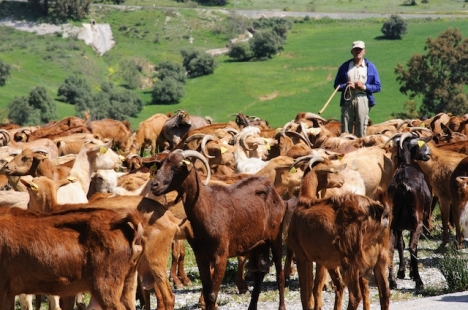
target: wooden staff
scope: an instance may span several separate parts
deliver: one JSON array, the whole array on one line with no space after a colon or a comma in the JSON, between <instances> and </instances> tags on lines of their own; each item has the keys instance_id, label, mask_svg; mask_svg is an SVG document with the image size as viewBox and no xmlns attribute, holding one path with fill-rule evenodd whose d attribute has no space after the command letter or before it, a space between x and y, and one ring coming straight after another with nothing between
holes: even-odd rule
<instances>
[{"instance_id":1,"label":"wooden staff","mask_svg":"<svg viewBox=\"0 0 468 310\"><path fill-rule=\"evenodd\" d=\"M328 100L323 107L318 113L319 114L323 113L323 112L326 108L338 90L340 86L341 85L338 85Z\"/></svg>"}]
</instances>

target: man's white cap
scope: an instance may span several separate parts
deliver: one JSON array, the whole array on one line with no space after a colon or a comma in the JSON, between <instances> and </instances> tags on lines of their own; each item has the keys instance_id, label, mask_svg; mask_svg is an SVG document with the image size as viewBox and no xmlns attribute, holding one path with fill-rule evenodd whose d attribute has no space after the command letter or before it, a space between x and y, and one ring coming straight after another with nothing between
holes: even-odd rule
<instances>
[{"instance_id":1,"label":"man's white cap","mask_svg":"<svg viewBox=\"0 0 468 310\"><path fill-rule=\"evenodd\" d=\"M365 49L365 43L362 41L354 41L352 47L352 49L357 48Z\"/></svg>"}]
</instances>

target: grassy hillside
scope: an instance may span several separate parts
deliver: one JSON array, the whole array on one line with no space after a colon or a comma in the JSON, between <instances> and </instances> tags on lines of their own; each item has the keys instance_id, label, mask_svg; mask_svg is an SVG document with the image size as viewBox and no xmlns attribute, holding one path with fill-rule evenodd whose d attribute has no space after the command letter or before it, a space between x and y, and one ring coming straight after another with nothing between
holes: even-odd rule
<instances>
[{"instance_id":1,"label":"grassy hillside","mask_svg":"<svg viewBox=\"0 0 468 310\"><path fill-rule=\"evenodd\" d=\"M411 0L338 0L334 1L326 0L228 0L226 7L232 9L260 10L264 9L273 10L296 11L336 12L367 13L417 14L420 13L448 13L453 14L468 13L468 7L465 0L431 0L424 3L420 0L416 1L417 5L410 5ZM195 2L187 1L161 0L126 0L124 4L128 5L151 6L155 4L162 7L193 7L197 6Z\"/></svg>"},{"instance_id":2,"label":"grassy hillside","mask_svg":"<svg viewBox=\"0 0 468 310\"><path fill-rule=\"evenodd\" d=\"M265 118L274 126L280 126L293 118L300 111L318 112L333 92L333 82L338 66L351 57L350 51L351 41L364 40L367 46L367 57L377 65L384 89L376 95L377 104L370 115L374 122L386 121L393 111L400 111L407 98L399 92L399 86L395 80L394 68L399 62L404 63L415 53L422 53L427 38L437 36L449 27L459 28L465 38L468 34L468 20L456 19L430 19L408 20L408 34L396 41L382 40L380 30L385 19L345 20L338 21L329 19L301 19L296 20L283 51L271 60L260 62L234 62L226 56L218 57L218 67L213 75L188 80L185 89L185 95L179 104L167 105L147 105L137 118L131 120L134 127L142 120L153 114L185 109L192 114L210 116L216 121L228 121L232 114L240 112ZM33 87L43 85L55 98L58 87L70 73L79 72L85 75L96 91L101 80L110 80L117 86L123 84L119 72L119 62L124 59L136 59L142 66L142 77L148 83L146 88L136 91L147 104L151 99L151 66L165 60L181 61L180 48L195 47L205 50L224 47L229 39L225 33L227 15L207 10L197 10L159 9L148 6L140 10L119 10L96 7L91 16L99 23L110 23L117 46L101 57L81 41L56 35L40 36L0 26L0 58L13 66L12 78L0 90L0 115L6 113L6 105L16 96L26 96ZM326 118L339 118L339 97L337 94L323 114ZM57 101L59 116L63 117L74 114L74 107ZM431 1L431 6L439 2Z\"/></svg>"}]
</instances>

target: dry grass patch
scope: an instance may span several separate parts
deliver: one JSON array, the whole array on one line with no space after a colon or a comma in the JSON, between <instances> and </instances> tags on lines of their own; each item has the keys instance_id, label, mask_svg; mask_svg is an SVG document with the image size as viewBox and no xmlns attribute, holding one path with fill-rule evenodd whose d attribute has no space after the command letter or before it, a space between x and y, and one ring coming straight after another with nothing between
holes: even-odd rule
<instances>
[{"instance_id":1,"label":"dry grass patch","mask_svg":"<svg viewBox=\"0 0 468 310\"><path fill-rule=\"evenodd\" d=\"M272 93L272 94L260 96L259 99L261 101L271 100L277 97L278 96L278 92L276 91Z\"/></svg>"}]
</instances>

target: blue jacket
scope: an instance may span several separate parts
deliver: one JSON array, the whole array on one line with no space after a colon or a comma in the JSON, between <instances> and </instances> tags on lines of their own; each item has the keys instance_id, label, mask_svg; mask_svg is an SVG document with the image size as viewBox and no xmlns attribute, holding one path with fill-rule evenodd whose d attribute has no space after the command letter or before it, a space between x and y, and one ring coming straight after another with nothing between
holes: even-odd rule
<instances>
[{"instance_id":1,"label":"blue jacket","mask_svg":"<svg viewBox=\"0 0 468 310\"><path fill-rule=\"evenodd\" d=\"M381 85L379 76L375 65L366 59L364 59L367 67L367 72L366 91L369 102L369 107L373 107L375 104L375 100L372 94L381 91ZM344 63L340 66L334 83L334 89L340 86L338 90L341 94L340 106L344 104L344 92L348 78L347 71L348 73L349 63L354 60L352 58Z\"/></svg>"}]
</instances>

